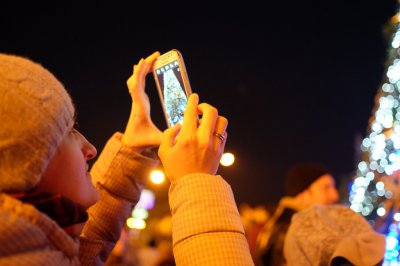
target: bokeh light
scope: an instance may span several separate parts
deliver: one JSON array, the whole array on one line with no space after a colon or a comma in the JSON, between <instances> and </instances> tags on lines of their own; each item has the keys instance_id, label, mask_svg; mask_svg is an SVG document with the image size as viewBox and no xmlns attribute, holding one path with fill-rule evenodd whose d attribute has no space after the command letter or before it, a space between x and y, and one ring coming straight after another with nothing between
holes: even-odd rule
<instances>
[{"instance_id":1,"label":"bokeh light","mask_svg":"<svg viewBox=\"0 0 400 266\"><path fill-rule=\"evenodd\" d=\"M155 184L162 184L165 180L165 176L163 172L159 170L155 170L151 172L150 177L151 182Z\"/></svg>"},{"instance_id":2,"label":"bokeh light","mask_svg":"<svg viewBox=\"0 0 400 266\"><path fill-rule=\"evenodd\" d=\"M220 161L221 165L226 166L230 166L234 163L235 159L234 155L231 153L224 153L222 156Z\"/></svg>"}]
</instances>

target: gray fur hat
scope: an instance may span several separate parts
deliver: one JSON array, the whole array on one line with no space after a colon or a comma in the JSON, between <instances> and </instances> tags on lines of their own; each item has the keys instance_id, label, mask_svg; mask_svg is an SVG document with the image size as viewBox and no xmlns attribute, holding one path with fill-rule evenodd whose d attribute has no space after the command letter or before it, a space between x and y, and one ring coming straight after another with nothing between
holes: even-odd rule
<instances>
[{"instance_id":1,"label":"gray fur hat","mask_svg":"<svg viewBox=\"0 0 400 266\"><path fill-rule=\"evenodd\" d=\"M49 162L68 130L74 125L74 107L69 95L62 85L50 72L40 65L22 57L4 54L0 54L0 192L25 192L34 187L40 180Z\"/></svg>"},{"instance_id":2,"label":"gray fur hat","mask_svg":"<svg viewBox=\"0 0 400 266\"><path fill-rule=\"evenodd\" d=\"M362 266L369 266L376 265L383 260L385 249L385 236L376 233L364 218L347 207L338 205L325 206L319 205L315 205L299 212L294 215L285 239L284 250L284 254L288 265L335 265L333 261L345 259L353 265Z\"/></svg>"}]
</instances>

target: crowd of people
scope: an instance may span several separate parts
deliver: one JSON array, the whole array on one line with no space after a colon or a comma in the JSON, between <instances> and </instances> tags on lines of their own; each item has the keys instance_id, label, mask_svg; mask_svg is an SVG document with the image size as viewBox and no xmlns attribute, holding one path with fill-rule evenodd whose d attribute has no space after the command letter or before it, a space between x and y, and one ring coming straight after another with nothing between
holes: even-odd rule
<instances>
[{"instance_id":1,"label":"crowd of people","mask_svg":"<svg viewBox=\"0 0 400 266\"><path fill-rule=\"evenodd\" d=\"M0 54L0 244L0 265L125 265L122 257L136 249L126 244L129 234L124 227L126 219L139 199L151 170L161 162L170 181L169 200L171 215L171 237L169 241L157 241L156 246L165 251L162 260L153 260L153 264L164 265L377 265L382 262L385 249L385 238L374 231L364 218L347 208L336 204L338 197L333 176L325 167L315 164L298 164L288 171L286 183L286 195L272 214L263 211L248 227L243 221L243 212L239 213L230 185L216 172L226 143L228 119L219 115L216 107L200 102L197 94L190 95L182 123L161 132L153 123L150 116L150 102L145 91L145 79L159 53L155 52L137 63L126 85L132 100L131 112L124 132L117 132L109 139L89 172L88 161L96 158L97 150L79 131L76 125L76 109L68 92L55 76L39 63L17 55ZM137 252L131 263L144 264L146 256L153 256L151 252Z\"/></svg>"}]
</instances>

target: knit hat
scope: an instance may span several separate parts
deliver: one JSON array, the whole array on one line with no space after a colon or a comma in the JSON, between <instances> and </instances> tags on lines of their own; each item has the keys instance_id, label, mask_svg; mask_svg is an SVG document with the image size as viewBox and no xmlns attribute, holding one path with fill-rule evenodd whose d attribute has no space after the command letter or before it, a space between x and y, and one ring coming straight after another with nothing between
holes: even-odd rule
<instances>
[{"instance_id":1,"label":"knit hat","mask_svg":"<svg viewBox=\"0 0 400 266\"><path fill-rule=\"evenodd\" d=\"M375 232L364 218L347 207L338 205L315 205L297 213L292 217L292 221L287 233L284 246L284 254L289 266L294 265L334 265L331 260L345 259L354 265L361 266L368 266L375 265L382 261L385 251L385 237Z\"/></svg>"},{"instance_id":2,"label":"knit hat","mask_svg":"<svg viewBox=\"0 0 400 266\"><path fill-rule=\"evenodd\" d=\"M74 120L74 108L70 96L59 81L47 70L40 65L25 58L12 55L0 54L0 192L24 192L34 187L40 180L49 162L67 131L72 127Z\"/></svg>"},{"instance_id":3,"label":"knit hat","mask_svg":"<svg viewBox=\"0 0 400 266\"><path fill-rule=\"evenodd\" d=\"M294 165L290 168L285 179L285 188L287 196L295 196L307 189L313 182L323 175L331 173L324 166L314 163L303 163Z\"/></svg>"}]
</instances>

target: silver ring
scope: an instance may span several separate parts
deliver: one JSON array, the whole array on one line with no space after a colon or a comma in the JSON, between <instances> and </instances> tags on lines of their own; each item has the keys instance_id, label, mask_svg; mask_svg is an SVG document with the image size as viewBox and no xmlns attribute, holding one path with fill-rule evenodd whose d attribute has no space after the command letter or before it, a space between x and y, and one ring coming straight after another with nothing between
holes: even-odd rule
<instances>
[{"instance_id":1,"label":"silver ring","mask_svg":"<svg viewBox=\"0 0 400 266\"><path fill-rule=\"evenodd\" d=\"M220 134L222 133L214 132L214 135L220 139L222 142L225 138L225 137L224 133Z\"/></svg>"}]
</instances>

